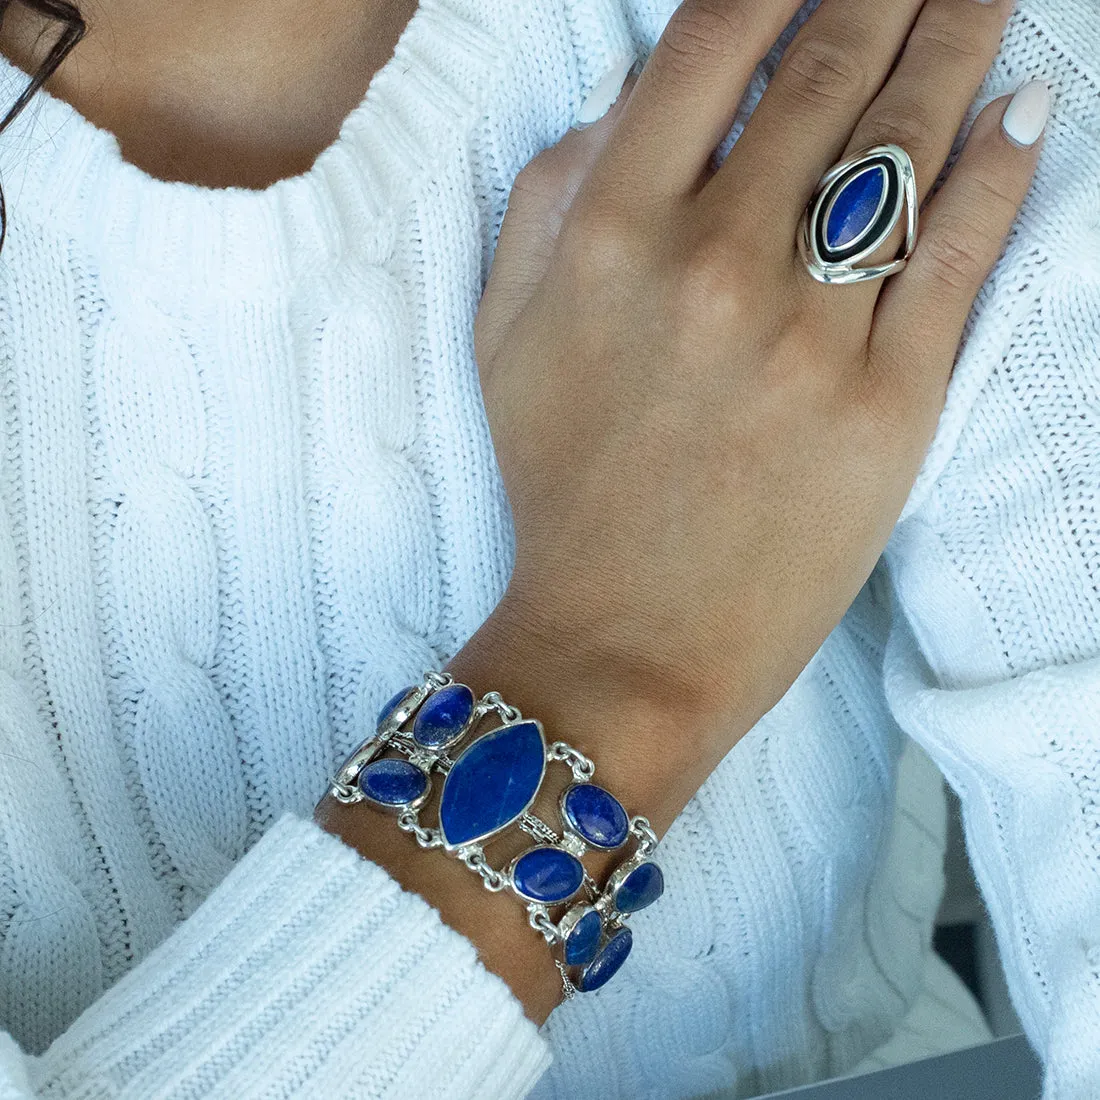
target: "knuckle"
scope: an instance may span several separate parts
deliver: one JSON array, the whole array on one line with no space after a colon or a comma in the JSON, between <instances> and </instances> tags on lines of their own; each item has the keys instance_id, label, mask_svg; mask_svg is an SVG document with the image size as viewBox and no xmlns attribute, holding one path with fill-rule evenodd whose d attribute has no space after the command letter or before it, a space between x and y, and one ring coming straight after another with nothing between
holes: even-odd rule
<instances>
[{"instance_id":1,"label":"knuckle","mask_svg":"<svg viewBox=\"0 0 1100 1100\"><path fill-rule=\"evenodd\" d=\"M700 327L702 331L710 332L717 328L727 328L741 319L746 311L749 287L742 264L737 263L729 242L715 237L709 237L700 242L685 255L674 269L674 299L677 316L689 321L693 327Z\"/></svg>"},{"instance_id":2,"label":"knuckle","mask_svg":"<svg viewBox=\"0 0 1100 1100\"><path fill-rule=\"evenodd\" d=\"M521 201L528 197L545 197L558 194L566 185L570 166L556 146L550 146L535 155L516 175L513 182L510 202L517 198Z\"/></svg>"},{"instance_id":3,"label":"knuckle","mask_svg":"<svg viewBox=\"0 0 1100 1100\"><path fill-rule=\"evenodd\" d=\"M894 103L881 107L873 113L868 122L868 129L874 136L877 143L887 142L899 145L917 161L925 159L924 154L935 148L935 128L925 113L916 107Z\"/></svg>"},{"instance_id":4,"label":"knuckle","mask_svg":"<svg viewBox=\"0 0 1100 1100\"><path fill-rule=\"evenodd\" d=\"M967 205L988 237L997 236L994 226L1003 226L1007 228L1017 213L1020 205L1020 195L1002 180L990 176L975 175L970 178L966 201Z\"/></svg>"},{"instance_id":5,"label":"knuckle","mask_svg":"<svg viewBox=\"0 0 1100 1100\"><path fill-rule=\"evenodd\" d=\"M911 37L910 46L931 57L935 65L964 66L977 61L982 57L981 38L975 37L973 30L962 26L955 13L935 15L926 9L925 17L919 21Z\"/></svg>"},{"instance_id":6,"label":"knuckle","mask_svg":"<svg viewBox=\"0 0 1100 1100\"><path fill-rule=\"evenodd\" d=\"M847 100L867 86L868 78L865 62L856 43L835 31L818 33L794 41L784 60L784 83L795 98L817 108L823 104Z\"/></svg>"},{"instance_id":7,"label":"knuckle","mask_svg":"<svg viewBox=\"0 0 1100 1100\"><path fill-rule=\"evenodd\" d=\"M925 268L934 281L954 291L969 291L975 289L984 279L986 243L982 235L969 220L953 217L943 219L934 233L927 236L923 242Z\"/></svg>"},{"instance_id":8,"label":"knuckle","mask_svg":"<svg viewBox=\"0 0 1100 1100\"><path fill-rule=\"evenodd\" d=\"M566 214L558 242L559 253L574 278L601 280L620 275L630 269L637 250L636 231L619 210L611 207L606 202L589 201L574 203Z\"/></svg>"},{"instance_id":9,"label":"knuckle","mask_svg":"<svg viewBox=\"0 0 1100 1100\"><path fill-rule=\"evenodd\" d=\"M692 77L713 67L715 60L722 57L732 58L743 43L746 29L743 20L734 4L720 0L686 0L671 16L661 36L661 48L655 52L655 61L679 77Z\"/></svg>"}]
</instances>

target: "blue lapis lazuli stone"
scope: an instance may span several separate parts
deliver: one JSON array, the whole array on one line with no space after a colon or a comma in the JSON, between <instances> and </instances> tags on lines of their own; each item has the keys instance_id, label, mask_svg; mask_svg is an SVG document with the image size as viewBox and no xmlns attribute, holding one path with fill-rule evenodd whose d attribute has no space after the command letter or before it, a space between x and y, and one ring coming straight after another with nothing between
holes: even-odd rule
<instances>
[{"instance_id":1,"label":"blue lapis lazuli stone","mask_svg":"<svg viewBox=\"0 0 1100 1100\"><path fill-rule=\"evenodd\" d=\"M459 736L471 717L475 703L473 692L464 684L451 684L435 692L422 704L414 722L412 734L414 740L425 748L436 749L444 747Z\"/></svg>"},{"instance_id":2,"label":"blue lapis lazuli stone","mask_svg":"<svg viewBox=\"0 0 1100 1100\"><path fill-rule=\"evenodd\" d=\"M592 992L607 983L618 971L626 960L632 948L632 932L627 928L622 928L607 941L594 959L583 971L577 987L581 992Z\"/></svg>"},{"instance_id":3,"label":"blue lapis lazuli stone","mask_svg":"<svg viewBox=\"0 0 1100 1100\"><path fill-rule=\"evenodd\" d=\"M483 839L508 825L527 809L541 784L545 768L545 750L541 731L533 721L523 721L501 727L478 738L458 758L445 779L440 801L440 827L447 845L453 849Z\"/></svg>"},{"instance_id":4,"label":"blue lapis lazuli stone","mask_svg":"<svg viewBox=\"0 0 1100 1100\"><path fill-rule=\"evenodd\" d=\"M626 841L629 833L629 819L621 803L607 791L593 783L574 785L567 791L563 800L563 812L566 820L572 830L590 845L604 849L612 849L618 847Z\"/></svg>"},{"instance_id":5,"label":"blue lapis lazuli stone","mask_svg":"<svg viewBox=\"0 0 1100 1100\"><path fill-rule=\"evenodd\" d=\"M377 727L380 729L391 716L408 694L415 688L411 685L404 688L393 696L383 707L379 713Z\"/></svg>"},{"instance_id":6,"label":"blue lapis lazuli stone","mask_svg":"<svg viewBox=\"0 0 1100 1100\"><path fill-rule=\"evenodd\" d=\"M662 871L656 863L645 862L630 872L617 889L613 899L616 909L623 913L632 913L649 906L661 896L664 890L664 880Z\"/></svg>"},{"instance_id":7,"label":"blue lapis lazuli stone","mask_svg":"<svg viewBox=\"0 0 1100 1100\"><path fill-rule=\"evenodd\" d=\"M405 760L396 758L386 758L372 762L362 769L358 777L359 788L368 799L385 806L400 807L413 802L426 792L430 779L426 773Z\"/></svg>"},{"instance_id":8,"label":"blue lapis lazuli stone","mask_svg":"<svg viewBox=\"0 0 1100 1100\"><path fill-rule=\"evenodd\" d=\"M590 908L576 923L564 940L564 961L567 966L585 966L595 957L602 935L602 922L598 912Z\"/></svg>"},{"instance_id":9,"label":"blue lapis lazuli stone","mask_svg":"<svg viewBox=\"0 0 1100 1100\"><path fill-rule=\"evenodd\" d=\"M877 214L887 182L885 167L881 165L876 165L856 175L843 187L834 200L825 229L826 246L835 252L854 242L867 231Z\"/></svg>"},{"instance_id":10,"label":"blue lapis lazuli stone","mask_svg":"<svg viewBox=\"0 0 1100 1100\"><path fill-rule=\"evenodd\" d=\"M516 888L526 899L548 905L561 903L574 895L583 883L584 869L579 860L568 852L550 847L539 847L526 852L517 860L512 872L513 882Z\"/></svg>"}]
</instances>

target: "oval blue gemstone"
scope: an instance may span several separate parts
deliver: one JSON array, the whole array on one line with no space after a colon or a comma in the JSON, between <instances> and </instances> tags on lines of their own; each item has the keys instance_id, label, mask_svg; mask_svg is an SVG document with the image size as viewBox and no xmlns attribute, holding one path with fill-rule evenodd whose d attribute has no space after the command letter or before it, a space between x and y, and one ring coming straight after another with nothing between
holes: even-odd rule
<instances>
[{"instance_id":1,"label":"oval blue gemstone","mask_svg":"<svg viewBox=\"0 0 1100 1100\"><path fill-rule=\"evenodd\" d=\"M617 848L626 841L629 831L629 820L625 810L617 799L602 788L590 783L574 785L567 791L563 800L563 813L571 829L592 846L605 849Z\"/></svg>"},{"instance_id":2,"label":"oval blue gemstone","mask_svg":"<svg viewBox=\"0 0 1100 1100\"><path fill-rule=\"evenodd\" d=\"M517 890L527 899L545 904L554 904L562 902L573 896L582 884L584 871L580 861L566 851L549 847L540 847L528 851L517 860L512 873L513 881Z\"/></svg>"},{"instance_id":3,"label":"oval blue gemstone","mask_svg":"<svg viewBox=\"0 0 1100 1100\"><path fill-rule=\"evenodd\" d=\"M582 992L591 992L605 984L616 974L630 953L632 946L632 934L629 928L623 928L611 937L583 972L577 987Z\"/></svg>"},{"instance_id":4,"label":"oval blue gemstone","mask_svg":"<svg viewBox=\"0 0 1100 1100\"><path fill-rule=\"evenodd\" d=\"M834 200L825 229L826 246L833 251L842 249L856 240L869 228L877 213L887 181L885 168L881 165L874 166L858 174L843 187Z\"/></svg>"},{"instance_id":5,"label":"oval blue gemstone","mask_svg":"<svg viewBox=\"0 0 1100 1100\"><path fill-rule=\"evenodd\" d=\"M615 892L614 899L615 908L624 913L633 913L650 905L662 895L664 888L663 874L658 864L647 862L642 864L629 873Z\"/></svg>"},{"instance_id":6,"label":"oval blue gemstone","mask_svg":"<svg viewBox=\"0 0 1100 1100\"><path fill-rule=\"evenodd\" d=\"M372 762L362 769L358 777L359 788L366 797L385 806L402 806L417 800L428 788L429 776L406 760L385 758Z\"/></svg>"},{"instance_id":7,"label":"oval blue gemstone","mask_svg":"<svg viewBox=\"0 0 1100 1100\"><path fill-rule=\"evenodd\" d=\"M585 966L595 957L602 934L602 922L598 913L591 908L574 926L566 938L564 944L564 962L570 966Z\"/></svg>"},{"instance_id":8,"label":"oval blue gemstone","mask_svg":"<svg viewBox=\"0 0 1100 1100\"><path fill-rule=\"evenodd\" d=\"M397 693L385 704L379 713L377 727L380 728L393 713L410 692L414 691L414 686L410 685Z\"/></svg>"},{"instance_id":9,"label":"oval blue gemstone","mask_svg":"<svg viewBox=\"0 0 1100 1100\"><path fill-rule=\"evenodd\" d=\"M444 783L440 801L440 826L447 844L454 848L482 839L511 823L529 806L542 781L545 768L545 750L541 733L534 721L524 721L486 733L473 742L456 760Z\"/></svg>"},{"instance_id":10,"label":"oval blue gemstone","mask_svg":"<svg viewBox=\"0 0 1100 1100\"><path fill-rule=\"evenodd\" d=\"M412 736L418 744L431 749L442 748L455 739L462 731L472 714L475 703L472 691L464 684L452 684L437 691L422 704L414 722Z\"/></svg>"}]
</instances>

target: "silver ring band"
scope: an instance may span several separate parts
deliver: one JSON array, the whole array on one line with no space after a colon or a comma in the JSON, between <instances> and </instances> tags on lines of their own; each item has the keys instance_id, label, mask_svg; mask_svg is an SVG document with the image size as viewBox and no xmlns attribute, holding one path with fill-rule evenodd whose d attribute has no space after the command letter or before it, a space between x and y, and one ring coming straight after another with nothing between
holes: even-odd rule
<instances>
[{"instance_id":1,"label":"silver ring band","mask_svg":"<svg viewBox=\"0 0 1100 1100\"><path fill-rule=\"evenodd\" d=\"M834 165L821 179L801 218L798 236L799 251L812 277L825 284L843 284L883 278L902 271L916 246L918 223L918 206L914 170L910 156L900 146L887 144L870 147ZM887 263L859 266L888 240L904 214L906 219L906 238L901 254Z\"/></svg>"}]
</instances>

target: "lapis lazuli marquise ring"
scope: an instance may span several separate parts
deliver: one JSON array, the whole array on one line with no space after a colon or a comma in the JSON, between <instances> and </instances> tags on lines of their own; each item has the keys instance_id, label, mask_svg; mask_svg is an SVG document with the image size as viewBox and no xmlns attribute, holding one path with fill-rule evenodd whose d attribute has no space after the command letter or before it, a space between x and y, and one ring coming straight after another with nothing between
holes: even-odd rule
<instances>
[{"instance_id":1,"label":"lapis lazuli marquise ring","mask_svg":"<svg viewBox=\"0 0 1100 1100\"><path fill-rule=\"evenodd\" d=\"M899 145L887 144L870 147L834 165L821 179L802 217L798 237L799 250L812 276L825 284L843 284L883 278L903 270L915 247L917 238L918 208L914 171L910 157ZM899 254L888 262L860 266L890 238L904 216L907 236Z\"/></svg>"}]
</instances>

